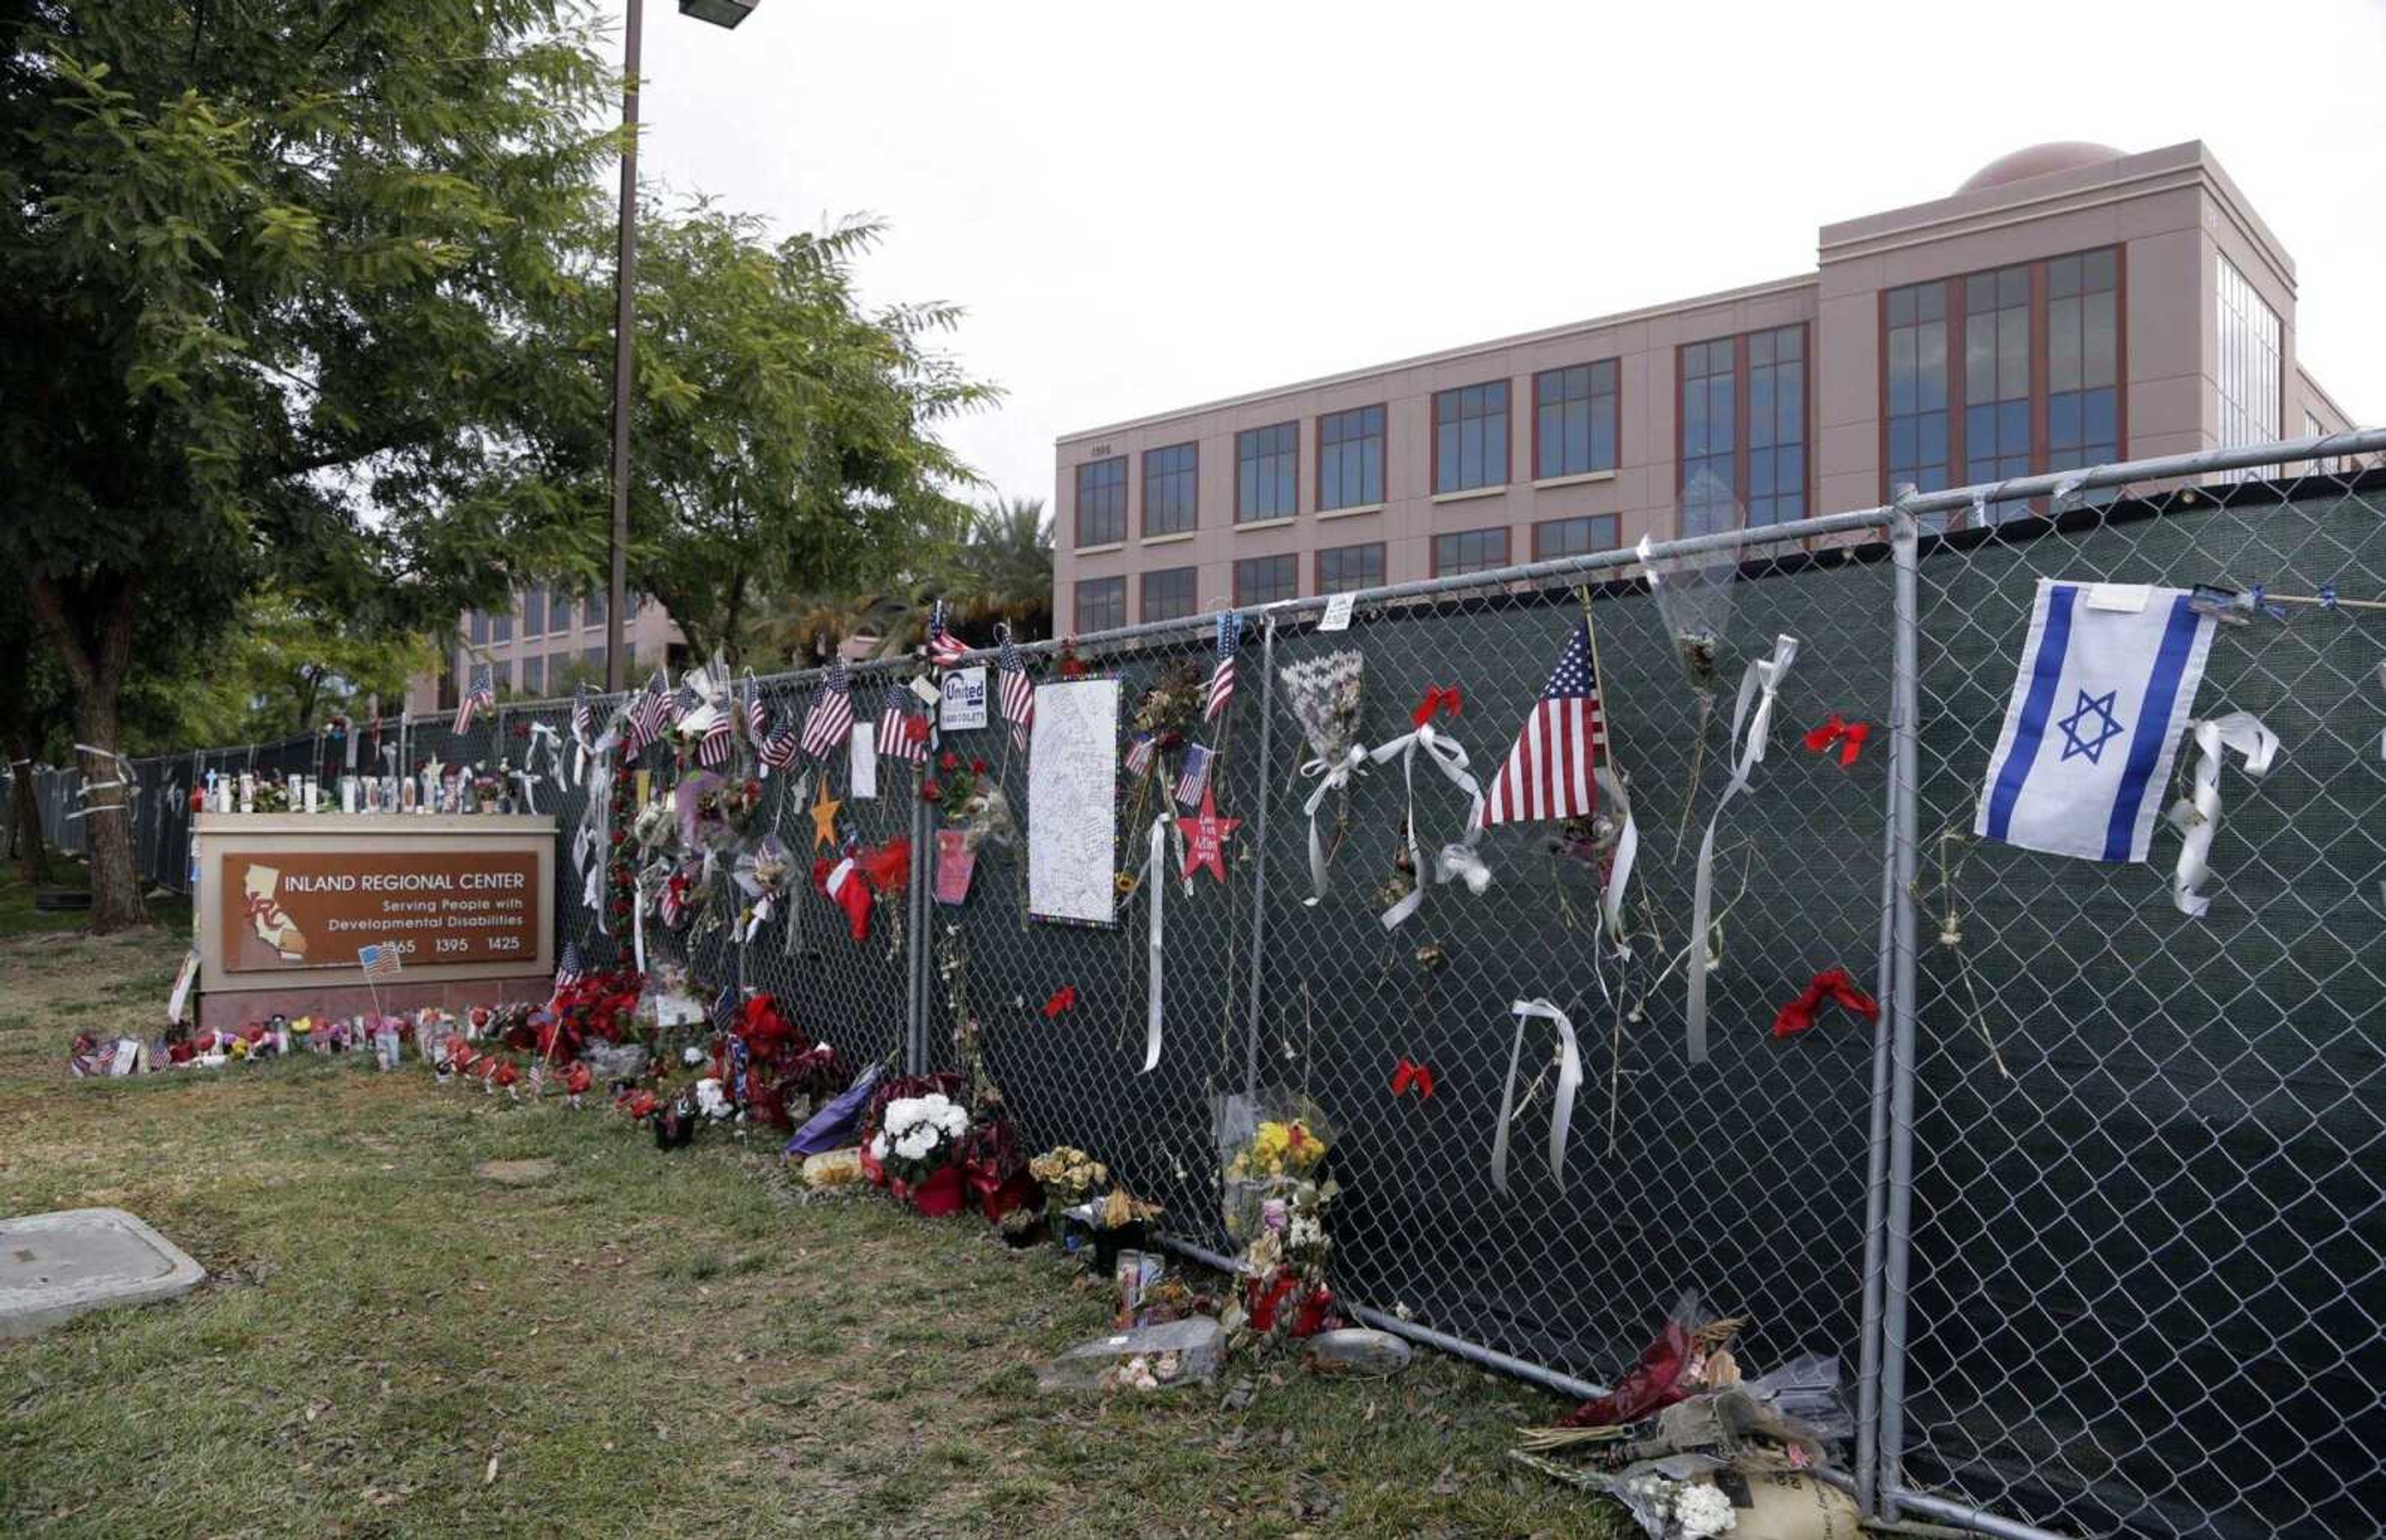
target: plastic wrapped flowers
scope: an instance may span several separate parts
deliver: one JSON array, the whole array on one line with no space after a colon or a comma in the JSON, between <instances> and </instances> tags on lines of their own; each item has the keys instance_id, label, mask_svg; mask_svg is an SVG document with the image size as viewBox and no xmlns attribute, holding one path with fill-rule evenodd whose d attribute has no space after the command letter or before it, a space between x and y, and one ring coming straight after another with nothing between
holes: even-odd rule
<instances>
[{"instance_id":1,"label":"plastic wrapped flowers","mask_svg":"<svg viewBox=\"0 0 2386 1540\"><path fill-rule=\"evenodd\" d=\"M873 1158L912 1181L926 1176L942 1164L970 1127L967 1111L940 1092L915 1098L898 1098L887 1105L880 1132L872 1142Z\"/></svg>"}]
</instances>

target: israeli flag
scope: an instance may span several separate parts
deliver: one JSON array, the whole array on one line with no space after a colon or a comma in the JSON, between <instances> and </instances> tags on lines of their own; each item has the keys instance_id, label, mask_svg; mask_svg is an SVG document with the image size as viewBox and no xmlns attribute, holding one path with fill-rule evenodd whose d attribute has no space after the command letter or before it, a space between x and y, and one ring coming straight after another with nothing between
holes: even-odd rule
<instances>
[{"instance_id":1,"label":"israeli flag","mask_svg":"<svg viewBox=\"0 0 2386 1540\"><path fill-rule=\"evenodd\" d=\"M2215 621L2192 609L2185 589L2041 580L2016 683L1979 799L1974 833L2027 848L2107 862L2142 861L2208 656Z\"/></svg>"}]
</instances>

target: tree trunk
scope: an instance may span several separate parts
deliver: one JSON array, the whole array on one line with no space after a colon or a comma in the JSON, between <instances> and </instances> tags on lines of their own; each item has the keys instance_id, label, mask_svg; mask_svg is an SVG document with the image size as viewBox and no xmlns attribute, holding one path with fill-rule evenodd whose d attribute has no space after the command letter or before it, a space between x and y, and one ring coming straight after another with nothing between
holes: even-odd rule
<instances>
[{"instance_id":1,"label":"tree trunk","mask_svg":"<svg viewBox=\"0 0 2386 1540\"><path fill-rule=\"evenodd\" d=\"M96 688L77 693L74 712L79 765L90 790L82 804L92 893L91 927L95 933L108 933L147 922L141 879L135 865L132 809L120 763L111 756L119 743L119 703L121 673ZM89 749L109 750L109 754L94 754Z\"/></svg>"},{"instance_id":2,"label":"tree trunk","mask_svg":"<svg viewBox=\"0 0 2386 1540\"><path fill-rule=\"evenodd\" d=\"M31 762L37 745L31 734L20 731L8 745L18 775L13 795L17 852L22 881L34 887L51 882L52 875L43 837L38 803L34 795Z\"/></svg>"},{"instance_id":3,"label":"tree trunk","mask_svg":"<svg viewBox=\"0 0 2386 1540\"><path fill-rule=\"evenodd\" d=\"M30 582L29 595L35 619L48 634L74 689L72 718L80 767L90 791L82 803L92 891L91 928L103 934L146 923L142 883L135 867L131 800L115 751L120 744L119 707L121 687L130 668L136 588L129 578L119 578L105 594L82 605L89 640L54 582L38 576Z\"/></svg>"}]
</instances>

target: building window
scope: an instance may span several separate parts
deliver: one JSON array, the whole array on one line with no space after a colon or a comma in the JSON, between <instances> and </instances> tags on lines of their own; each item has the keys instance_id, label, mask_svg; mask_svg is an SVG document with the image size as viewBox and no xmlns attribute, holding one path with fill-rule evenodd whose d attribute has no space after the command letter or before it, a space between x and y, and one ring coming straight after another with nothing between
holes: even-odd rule
<instances>
[{"instance_id":1,"label":"building window","mask_svg":"<svg viewBox=\"0 0 2386 1540\"><path fill-rule=\"evenodd\" d=\"M477 646L486 645L489 640L489 617L485 612L475 610L469 614L467 633L471 644Z\"/></svg>"},{"instance_id":2,"label":"building window","mask_svg":"<svg viewBox=\"0 0 2386 1540\"><path fill-rule=\"evenodd\" d=\"M2234 265L2223 257L2217 258L2217 343L2218 446L2226 447L2267 442L2279 437L2282 394L2279 319Z\"/></svg>"},{"instance_id":3,"label":"building window","mask_svg":"<svg viewBox=\"0 0 2386 1540\"><path fill-rule=\"evenodd\" d=\"M1122 543L1125 537L1127 496L1126 482L1126 460L1123 456L1080 465L1076 471L1076 545L1082 547Z\"/></svg>"},{"instance_id":4,"label":"building window","mask_svg":"<svg viewBox=\"0 0 2386 1540\"><path fill-rule=\"evenodd\" d=\"M587 596L584 609L584 625L590 628L604 627L608 622L609 595L604 590L593 590Z\"/></svg>"},{"instance_id":5,"label":"building window","mask_svg":"<svg viewBox=\"0 0 2386 1540\"><path fill-rule=\"evenodd\" d=\"M1237 605L1256 605L1298 597L1297 556L1286 555L1239 559L1235 566L1235 601Z\"/></svg>"},{"instance_id":6,"label":"building window","mask_svg":"<svg viewBox=\"0 0 2386 1540\"><path fill-rule=\"evenodd\" d=\"M1149 537L1190 532L1198 526L1198 451L1194 443L1147 451L1143 457L1143 536Z\"/></svg>"},{"instance_id":7,"label":"building window","mask_svg":"<svg viewBox=\"0 0 2386 1540\"><path fill-rule=\"evenodd\" d=\"M1736 338L1685 345L1680 352L1680 497L1682 507L1681 532L1689 536L1734 526L1739 475L1737 457L1738 345Z\"/></svg>"},{"instance_id":8,"label":"building window","mask_svg":"<svg viewBox=\"0 0 2386 1540\"><path fill-rule=\"evenodd\" d=\"M1535 476L1543 480L1615 470L1618 430L1617 362L1612 359L1542 372L1535 377Z\"/></svg>"},{"instance_id":9,"label":"building window","mask_svg":"<svg viewBox=\"0 0 2386 1540\"><path fill-rule=\"evenodd\" d=\"M1297 512L1298 424L1289 422L1240 432L1237 435L1237 486L1236 514L1237 522L1293 517Z\"/></svg>"},{"instance_id":10,"label":"building window","mask_svg":"<svg viewBox=\"0 0 2386 1540\"><path fill-rule=\"evenodd\" d=\"M501 693L509 692L513 688L514 666L510 658L496 660L492 667L492 678L495 688Z\"/></svg>"},{"instance_id":11,"label":"building window","mask_svg":"<svg viewBox=\"0 0 2386 1540\"><path fill-rule=\"evenodd\" d=\"M525 657L521 664L523 693L534 696L541 695L545 686L545 658L534 656Z\"/></svg>"},{"instance_id":12,"label":"building window","mask_svg":"<svg viewBox=\"0 0 2386 1540\"><path fill-rule=\"evenodd\" d=\"M1322 416L1318 422L1318 507L1321 511L1378 505L1384 501L1385 407L1379 405Z\"/></svg>"},{"instance_id":13,"label":"building window","mask_svg":"<svg viewBox=\"0 0 2386 1540\"><path fill-rule=\"evenodd\" d=\"M528 590L524 596L522 615L522 632L525 637L536 637L544 634L546 619L546 595L544 589Z\"/></svg>"},{"instance_id":14,"label":"building window","mask_svg":"<svg viewBox=\"0 0 2386 1540\"><path fill-rule=\"evenodd\" d=\"M1884 297L1884 355L1887 493L1893 496L1899 487L1909 484L1925 493L1950 487L1946 286L1941 282L1888 291Z\"/></svg>"},{"instance_id":15,"label":"building window","mask_svg":"<svg viewBox=\"0 0 2386 1540\"><path fill-rule=\"evenodd\" d=\"M1796 520L1806 516L1806 364L1802 324L1686 345L1680 351L1680 491L1683 534L1699 534L1736 526L1735 512L1743 512L1749 528Z\"/></svg>"},{"instance_id":16,"label":"building window","mask_svg":"<svg viewBox=\"0 0 2386 1540\"><path fill-rule=\"evenodd\" d=\"M562 634L571 629L572 599L568 592L559 589L553 592L549 597L548 630L552 634Z\"/></svg>"},{"instance_id":17,"label":"building window","mask_svg":"<svg viewBox=\"0 0 2386 1540\"><path fill-rule=\"evenodd\" d=\"M2020 266L1970 276L1962 282L1965 319L1965 480L1983 483L2030 473L2032 463L2030 380L2030 268Z\"/></svg>"},{"instance_id":18,"label":"building window","mask_svg":"<svg viewBox=\"0 0 2386 1540\"><path fill-rule=\"evenodd\" d=\"M1434 489L1437 495L1506 484L1509 474L1509 383L1504 380L1439 392L1433 397L1434 440Z\"/></svg>"},{"instance_id":19,"label":"building window","mask_svg":"<svg viewBox=\"0 0 2386 1540\"><path fill-rule=\"evenodd\" d=\"M607 661L607 649L602 646L593 646L586 649L583 656L584 661L592 671L596 682L601 683L604 678Z\"/></svg>"},{"instance_id":20,"label":"building window","mask_svg":"<svg viewBox=\"0 0 2386 1540\"><path fill-rule=\"evenodd\" d=\"M1385 582L1386 547L1381 542L1319 550L1316 554L1316 591L1322 595L1381 586Z\"/></svg>"},{"instance_id":21,"label":"building window","mask_svg":"<svg viewBox=\"0 0 2386 1540\"><path fill-rule=\"evenodd\" d=\"M1079 581L1075 586L1075 629L1080 634L1116 629L1125 624L1125 581L1124 576Z\"/></svg>"},{"instance_id":22,"label":"building window","mask_svg":"<svg viewBox=\"0 0 2386 1540\"><path fill-rule=\"evenodd\" d=\"M1618 516L1608 514L1542 521L1533 526L1533 557L1538 560L1585 555L1615 548L1620 543Z\"/></svg>"},{"instance_id":23,"label":"building window","mask_svg":"<svg viewBox=\"0 0 2386 1540\"><path fill-rule=\"evenodd\" d=\"M1173 620L1195 614L1198 608L1197 591L1197 569L1191 565L1173 569L1145 572L1141 579L1141 621L1148 622Z\"/></svg>"},{"instance_id":24,"label":"building window","mask_svg":"<svg viewBox=\"0 0 2386 1540\"><path fill-rule=\"evenodd\" d=\"M1959 482L1984 482L2118 460L2127 453L2119 381L2125 339L2121 320L2122 264L2118 248L2103 248L1886 292L1883 298L1884 495L1906 482L1928 492ZM2001 517L2019 517L2028 506L2013 502L1999 509ZM1945 352L1961 338L1960 368Z\"/></svg>"},{"instance_id":25,"label":"building window","mask_svg":"<svg viewBox=\"0 0 2386 1540\"><path fill-rule=\"evenodd\" d=\"M1434 545L1434 576L1444 577L1497 569L1509 565L1509 531L1504 527L1436 535Z\"/></svg>"},{"instance_id":26,"label":"building window","mask_svg":"<svg viewBox=\"0 0 2386 1540\"><path fill-rule=\"evenodd\" d=\"M490 631L489 640L492 645L503 645L511 643L514 632L514 617L510 609L507 612L492 615L489 621Z\"/></svg>"}]
</instances>

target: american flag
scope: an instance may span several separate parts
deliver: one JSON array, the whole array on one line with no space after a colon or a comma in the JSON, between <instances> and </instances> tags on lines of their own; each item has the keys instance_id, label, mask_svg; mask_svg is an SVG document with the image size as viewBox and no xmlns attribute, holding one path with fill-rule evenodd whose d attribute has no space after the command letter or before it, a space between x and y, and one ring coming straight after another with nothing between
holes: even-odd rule
<instances>
[{"instance_id":1,"label":"american flag","mask_svg":"<svg viewBox=\"0 0 2386 1540\"><path fill-rule=\"evenodd\" d=\"M1125 768L1132 773L1138 775L1146 773L1151 769L1156 749L1156 739L1151 733L1137 734L1131 744L1125 757Z\"/></svg>"},{"instance_id":2,"label":"american flag","mask_svg":"<svg viewBox=\"0 0 2386 1540\"><path fill-rule=\"evenodd\" d=\"M970 649L949 631L948 605L939 599L932 607L928 641L931 662L937 668L957 667Z\"/></svg>"},{"instance_id":3,"label":"american flag","mask_svg":"<svg viewBox=\"0 0 2386 1540\"><path fill-rule=\"evenodd\" d=\"M1014 748L1023 749L1034 720L1035 688L1014 643L1011 629L1007 623L1001 629L998 665L1001 707L1004 719L1011 724L1011 742Z\"/></svg>"},{"instance_id":4,"label":"american flag","mask_svg":"<svg viewBox=\"0 0 2386 1540\"><path fill-rule=\"evenodd\" d=\"M841 658L832 665L826 679L809 711L803 730L802 748L818 760L844 741L854 724L848 668Z\"/></svg>"},{"instance_id":5,"label":"american flag","mask_svg":"<svg viewBox=\"0 0 2386 1540\"><path fill-rule=\"evenodd\" d=\"M493 709L496 704L493 670L489 664L482 663L474 666L470 678L469 685L459 703L452 729L453 733L461 734L468 731L477 711L486 708Z\"/></svg>"},{"instance_id":6,"label":"american flag","mask_svg":"<svg viewBox=\"0 0 2386 1540\"><path fill-rule=\"evenodd\" d=\"M1597 802L1593 772L1606 760L1606 736L1591 658L1587 620L1577 620L1544 689L1491 786L1484 816L1484 824L1588 817Z\"/></svg>"},{"instance_id":7,"label":"american flag","mask_svg":"<svg viewBox=\"0 0 2386 1540\"><path fill-rule=\"evenodd\" d=\"M745 716L749 741L759 747L768 737L768 719L757 681L750 669L747 670L745 684Z\"/></svg>"},{"instance_id":8,"label":"american flag","mask_svg":"<svg viewBox=\"0 0 2386 1540\"><path fill-rule=\"evenodd\" d=\"M923 732L914 737L910 730L910 723L921 720L906 708L903 690L890 691L888 701L879 719L876 732L876 751L881 757L908 759L915 763L924 763L926 756L926 734Z\"/></svg>"},{"instance_id":9,"label":"american flag","mask_svg":"<svg viewBox=\"0 0 2386 1540\"><path fill-rule=\"evenodd\" d=\"M595 717L587 684L582 682L575 691L571 720L573 732L576 738L586 740L593 738L595 730Z\"/></svg>"},{"instance_id":10,"label":"american flag","mask_svg":"<svg viewBox=\"0 0 2386 1540\"><path fill-rule=\"evenodd\" d=\"M723 702L708 726L699 745L698 762L708 768L717 769L729 763L734 752L734 724L733 708L729 703Z\"/></svg>"},{"instance_id":11,"label":"american flag","mask_svg":"<svg viewBox=\"0 0 2386 1540\"><path fill-rule=\"evenodd\" d=\"M583 958L575 942L567 940L559 958L554 981L554 990L557 995L580 982L584 975Z\"/></svg>"},{"instance_id":12,"label":"american flag","mask_svg":"<svg viewBox=\"0 0 2386 1540\"><path fill-rule=\"evenodd\" d=\"M358 958L365 978L370 981L379 981L398 976L402 970L402 957L397 947L390 944L374 944L358 947Z\"/></svg>"},{"instance_id":13,"label":"american flag","mask_svg":"<svg viewBox=\"0 0 2386 1540\"><path fill-rule=\"evenodd\" d=\"M797 724L790 720L782 722L766 737L759 741L757 747L758 757L766 768L784 770L795 763L801 744L801 736Z\"/></svg>"},{"instance_id":14,"label":"american flag","mask_svg":"<svg viewBox=\"0 0 2386 1540\"><path fill-rule=\"evenodd\" d=\"M672 698L663 671L659 669L629 709L628 738L624 747L625 757L634 757L648 744L657 740L670 719Z\"/></svg>"},{"instance_id":15,"label":"american flag","mask_svg":"<svg viewBox=\"0 0 2386 1540\"><path fill-rule=\"evenodd\" d=\"M1214 721L1231 703L1236 688L1236 656L1239 644L1242 623L1239 614L1229 609L1218 616L1216 645L1217 658L1210 682L1204 721Z\"/></svg>"},{"instance_id":16,"label":"american flag","mask_svg":"<svg viewBox=\"0 0 2386 1540\"><path fill-rule=\"evenodd\" d=\"M1187 745L1185 752L1182 772L1177 783L1176 799L1180 805L1189 808L1198 808L1208 786L1214 755L1209 747L1197 744Z\"/></svg>"}]
</instances>

